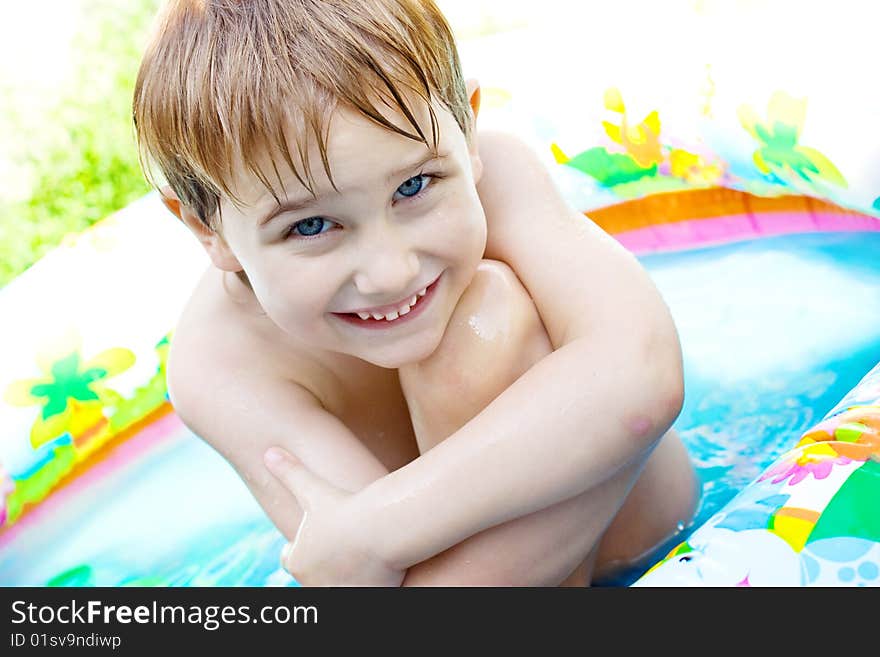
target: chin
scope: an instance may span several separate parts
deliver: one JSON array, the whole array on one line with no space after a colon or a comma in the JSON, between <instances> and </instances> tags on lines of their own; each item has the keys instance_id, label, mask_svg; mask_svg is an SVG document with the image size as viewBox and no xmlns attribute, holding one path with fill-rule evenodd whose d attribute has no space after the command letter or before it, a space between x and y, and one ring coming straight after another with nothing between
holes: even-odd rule
<instances>
[{"instance_id":1,"label":"chin","mask_svg":"<svg viewBox=\"0 0 880 657\"><path fill-rule=\"evenodd\" d=\"M408 365L414 365L428 358L435 352L441 341L443 335L441 332L438 336L422 340L404 349L397 349L393 347L378 353L358 355L364 360L380 367L388 369L399 369Z\"/></svg>"}]
</instances>

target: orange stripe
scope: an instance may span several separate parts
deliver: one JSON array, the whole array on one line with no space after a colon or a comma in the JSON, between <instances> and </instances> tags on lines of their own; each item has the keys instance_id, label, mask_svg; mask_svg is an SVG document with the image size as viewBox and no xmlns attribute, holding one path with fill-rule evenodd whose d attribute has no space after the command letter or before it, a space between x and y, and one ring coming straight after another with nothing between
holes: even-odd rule
<instances>
[{"instance_id":1,"label":"orange stripe","mask_svg":"<svg viewBox=\"0 0 880 657\"><path fill-rule=\"evenodd\" d=\"M778 517L787 517L799 519L809 522L814 523L818 521L820 515L817 511L793 507L782 507L774 514Z\"/></svg>"},{"instance_id":2,"label":"orange stripe","mask_svg":"<svg viewBox=\"0 0 880 657\"><path fill-rule=\"evenodd\" d=\"M819 199L797 195L782 196L770 198L757 196L728 188L707 188L654 194L641 199L637 199L586 212L590 218L607 232L616 233L663 224L741 214L749 215L779 212L795 212L812 213L831 212L862 217L868 216Z\"/></svg>"}]
</instances>

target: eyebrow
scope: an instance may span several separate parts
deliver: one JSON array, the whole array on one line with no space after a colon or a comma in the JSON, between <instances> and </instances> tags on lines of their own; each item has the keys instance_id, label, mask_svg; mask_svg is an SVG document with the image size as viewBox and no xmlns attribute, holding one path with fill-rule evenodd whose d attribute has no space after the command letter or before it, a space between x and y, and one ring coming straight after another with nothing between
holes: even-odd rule
<instances>
[{"instance_id":1,"label":"eyebrow","mask_svg":"<svg viewBox=\"0 0 880 657\"><path fill-rule=\"evenodd\" d=\"M319 196L288 200L277 204L262 218L258 221L258 227L262 228L268 224L279 215L290 212L299 212L317 205L322 201L322 196ZM422 159L394 170L387 175L386 182L390 182L394 179L408 172L421 167L435 160L439 161L445 159L449 154L433 154L433 153Z\"/></svg>"}]
</instances>

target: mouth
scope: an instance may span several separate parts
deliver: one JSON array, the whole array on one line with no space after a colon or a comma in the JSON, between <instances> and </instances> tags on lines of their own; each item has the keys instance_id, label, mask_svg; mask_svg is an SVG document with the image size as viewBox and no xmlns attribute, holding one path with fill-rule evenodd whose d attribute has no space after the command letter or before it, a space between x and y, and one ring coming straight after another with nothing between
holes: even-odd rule
<instances>
[{"instance_id":1,"label":"mouth","mask_svg":"<svg viewBox=\"0 0 880 657\"><path fill-rule=\"evenodd\" d=\"M364 313L330 313L336 317L348 323L362 328L375 330L396 327L411 322L424 311L433 299L434 293L442 277L442 273L430 284L425 289L424 294L418 293L412 298L401 304L399 309L379 316L378 320L374 315ZM403 310L403 315L399 312Z\"/></svg>"}]
</instances>

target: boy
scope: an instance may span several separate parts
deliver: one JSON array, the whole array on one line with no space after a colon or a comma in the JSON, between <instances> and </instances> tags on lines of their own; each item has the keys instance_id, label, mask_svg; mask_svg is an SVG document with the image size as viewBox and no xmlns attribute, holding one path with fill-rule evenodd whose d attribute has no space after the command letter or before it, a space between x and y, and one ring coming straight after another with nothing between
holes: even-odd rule
<instances>
[{"instance_id":1,"label":"boy","mask_svg":"<svg viewBox=\"0 0 880 657\"><path fill-rule=\"evenodd\" d=\"M431 0L172 0L143 59L134 98L134 117L143 161L166 177L165 202L202 243L214 264L197 286L175 332L168 368L170 396L182 419L232 464L293 547L286 550L285 567L306 585L585 584L663 542L693 512L695 484L687 455L670 426L681 408L681 349L667 308L636 260L582 216L566 207L532 152L510 137L474 133L479 87L463 81L450 29Z\"/></svg>"}]
</instances>

